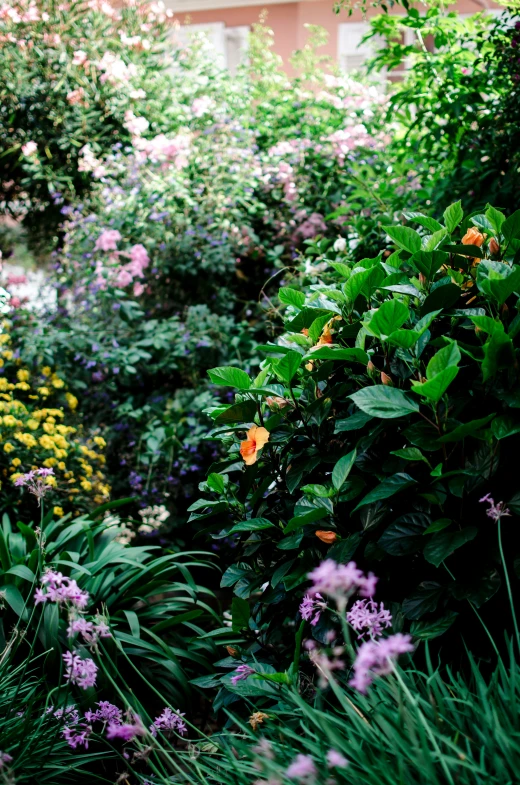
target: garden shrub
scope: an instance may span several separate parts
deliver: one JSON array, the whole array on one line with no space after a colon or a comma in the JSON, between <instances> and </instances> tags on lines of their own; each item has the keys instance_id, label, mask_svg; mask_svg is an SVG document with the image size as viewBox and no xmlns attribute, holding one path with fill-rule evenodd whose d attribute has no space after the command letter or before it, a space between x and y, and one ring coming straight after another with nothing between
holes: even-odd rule
<instances>
[{"instance_id":1,"label":"garden shrub","mask_svg":"<svg viewBox=\"0 0 520 785\"><path fill-rule=\"evenodd\" d=\"M165 52L168 47L167 13L160 4L128 3L115 10L108 2L76 0L66 5L26 0L3 3L0 23L1 57L0 74L0 137L2 141L2 200L9 210L25 218L26 224L33 232L40 230L46 235L57 227L62 202L87 193L91 183L88 161L100 156L113 145L130 139L129 122L144 100L148 115L157 123L167 115L167 84Z\"/></svg>"},{"instance_id":2,"label":"garden shrub","mask_svg":"<svg viewBox=\"0 0 520 785\"><path fill-rule=\"evenodd\" d=\"M88 432L74 415L79 401L67 388L64 379L48 365L33 368L23 364L11 336L12 323L8 319L4 319L0 336L0 406L1 416L0 433L2 458L2 509L18 506L31 514L21 498L15 483L21 475L40 466L49 469L54 473L45 480L52 488L52 502L58 517L73 505L77 512L108 501L110 490L104 471L105 459L104 450L106 443L102 437Z\"/></svg>"},{"instance_id":3,"label":"garden shrub","mask_svg":"<svg viewBox=\"0 0 520 785\"><path fill-rule=\"evenodd\" d=\"M220 367L208 372L214 384L236 390L234 402L217 404L209 410L215 424L208 438L227 446L229 459L213 465L201 498L191 506L191 521L203 520L214 540L233 537L237 543L221 586L233 589L233 628L238 646L264 657L278 669L288 660L287 648L307 574L324 555L345 564L354 556L362 568L380 575L383 594L394 610L394 630L410 629L417 639L436 638L456 623L484 653L487 639L474 629L479 607L493 629L510 628L510 613L504 609L503 575L494 521L504 507L510 516L519 514L514 467L520 439L518 368L520 211L508 217L494 207L464 216L460 201L445 209L443 224L418 212L408 214L408 224L384 226L388 239L376 257L353 261L329 239L309 242L300 275L279 290L279 302L285 309L285 334L260 348L264 356L259 375L252 378L240 367ZM519 555L513 520L502 522L507 562L517 569ZM319 622L313 629L314 638L321 641L327 630ZM496 595L490 614L483 606Z\"/></svg>"}]
</instances>

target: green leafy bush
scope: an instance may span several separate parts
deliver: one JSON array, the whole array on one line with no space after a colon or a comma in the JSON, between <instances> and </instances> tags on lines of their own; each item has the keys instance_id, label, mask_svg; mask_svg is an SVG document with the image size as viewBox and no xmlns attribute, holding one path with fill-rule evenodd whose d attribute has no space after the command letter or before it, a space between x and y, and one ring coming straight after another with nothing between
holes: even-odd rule
<instances>
[{"instance_id":1,"label":"green leafy bush","mask_svg":"<svg viewBox=\"0 0 520 785\"><path fill-rule=\"evenodd\" d=\"M520 269L520 211L507 218L490 205L484 213L464 215L459 202L445 209L443 224L420 213L409 213L407 225L385 227L389 246L374 258L353 262L327 239L309 244L301 276L278 292L285 309L285 332L276 342L260 347L266 356L255 379L237 367L215 368L208 374L215 384L235 389L235 402L211 408L214 426L208 437L227 446L229 459L214 464L202 497L191 508L191 521L204 520L214 539L234 537L239 543L221 585L234 588L233 627L242 646L267 646L274 661L282 662L288 622L293 621L307 573L324 555L343 563L352 558L381 577L384 595L393 605L397 628L408 627L418 639L439 636L459 617L469 635L474 627L474 612L497 594L502 582L495 528L480 500L487 494L504 501L511 515L519 513L514 470L520 437L518 365ZM508 562L518 564L518 542L512 522L504 528ZM491 623L509 625L501 591L492 606ZM325 634L318 624L314 636Z\"/></svg>"}]
</instances>

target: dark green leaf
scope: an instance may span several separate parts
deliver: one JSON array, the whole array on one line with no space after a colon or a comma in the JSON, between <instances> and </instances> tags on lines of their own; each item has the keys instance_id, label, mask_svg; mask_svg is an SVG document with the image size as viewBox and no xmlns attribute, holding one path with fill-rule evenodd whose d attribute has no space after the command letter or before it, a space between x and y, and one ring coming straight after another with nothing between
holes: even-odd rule
<instances>
[{"instance_id":1,"label":"dark green leaf","mask_svg":"<svg viewBox=\"0 0 520 785\"><path fill-rule=\"evenodd\" d=\"M437 583L432 581L425 581L407 598L403 602L402 610L406 618L413 620L418 619L425 614L436 610L440 600L444 593L444 588Z\"/></svg>"},{"instance_id":2,"label":"dark green leaf","mask_svg":"<svg viewBox=\"0 0 520 785\"><path fill-rule=\"evenodd\" d=\"M234 632L239 632L243 629L249 627L249 616L250 618L249 604L246 600L239 597L233 597L232 602L232 628Z\"/></svg>"},{"instance_id":3,"label":"dark green leaf","mask_svg":"<svg viewBox=\"0 0 520 785\"><path fill-rule=\"evenodd\" d=\"M449 308L453 306L458 300L462 291L456 284L450 283L438 287L427 296L421 308L421 316L424 316L432 311Z\"/></svg>"},{"instance_id":4,"label":"dark green leaf","mask_svg":"<svg viewBox=\"0 0 520 785\"><path fill-rule=\"evenodd\" d=\"M259 531L274 527L276 525L265 518L259 517L261 518L255 518L240 522L234 525L228 533L229 535L239 532L246 532Z\"/></svg>"},{"instance_id":5,"label":"dark green leaf","mask_svg":"<svg viewBox=\"0 0 520 785\"><path fill-rule=\"evenodd\" d=\"M430 621L415 621L411 624L410 631L414 639L421 640L430 640L443 634L450 628L457 618L457 612L451 611L438 618Z\"/></svg>"},{"instance_id":6,"label":"dark green leaf","mask_svg":"<svg viewBox=\"0 0 520 785\"><path fill-rule=\"evenodd\" d=\"M220 412L214 420L216 424L221 424L239 422L252 422L257 411L257 407L255 402L251 400L237 403L231 405L223 411Z\"/></svg>"},{"instance_id":7,"label":"dark green leaf","mask_svg":"<svg viewBox=\"0 0 520 785\"><path fill-rule=\"evenodd\" d=\"M397 473L384 480L364 497L355 508L354 511L369 504L385 499L389 498L403 490L407 489L417 482L409 475L405 473Z\"/></svg>"},{"instance_id":8,"label":"dark green leaf","mask_svg":"<svg viewBox=\"0 0 520 785\"><path fill-rule=\"evenodd\" d=\"M335 489L340 490L351 471L357 456L356 448L337 461L332 473L332 482Z\"/></svg>"},{"instance_id":9,"label":"dark green leaf","mask_svg":"<svg viewBox=\"0 0 520 785\"><path fill-rule=\"evenodd\" d=\"M433 564L437 567L450 555L457 549L474 538L477 533L477 529L473 527L467 527L460 531L450 532L441 532L434 534L425 547L424 551L424 555L427 561Z\"/></svg>"},{"instance_id":10,"label":"dark green leaf","mask_svg":"<svg viewBox=\"0 0 520 785\"><path fill-rule=\"evenodd\" d=\"M419 411L419 404L404 393L399 389L383 385L378 385L371 387L366 387L351 395L350 397L362 411L371 416L386 419L402 417Z\"/></svg>"}]
</instances>

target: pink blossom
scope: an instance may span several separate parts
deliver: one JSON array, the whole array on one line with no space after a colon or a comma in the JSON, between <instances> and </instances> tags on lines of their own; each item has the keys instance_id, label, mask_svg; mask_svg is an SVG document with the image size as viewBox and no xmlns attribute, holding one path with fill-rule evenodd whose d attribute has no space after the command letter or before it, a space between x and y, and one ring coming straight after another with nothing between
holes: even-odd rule
<instances>
[{"instance_id":1,"label":"pink blossom","mask_svg":"<svg viewBox=\"0 0 520 785\"><path fill-rule=\"evenodd\" d=\"M116 739L120 739L126 742L131 740L137 736L146 734L146 730L143 725L141 719L138 715L134 715L134 722L121 724L114 722L109 723L107 730L107 739L111 740Z\"/></svg>"},{"instance_id":2,"label":"pink blossom","mask_svg":"<svg viewBox=\"0 0 520 785\"><path fill-rule=\"evenodd\" d=\"M207 96L200 97L195 98L191 105L191 111L194 116L198 118L202 117L210 108L214 102Z\"/></svg>"},{"instance_id":3,"label":"pink blossom","mask_svg":"<svg viewBox=\"0 0 520 785\"><path fill-rule=\"evenodd\" d=\"M74 749L79 746L83 746L88 750L88 741L92 731L92 726L82 723L77 727L71 728L67 726L64 727L62 731L62 735L70 747Z\"/></svg>"},{"instance_id":4,"label":"pink blossom","mask_svg":"<svg viewBox=\"0 0 520 785\"><path fill-rule=\"evenodd\" d=\"M127 267L135 277L142 277L144 268L145 270L148 266L150 261L148 253L145 247L141 244L135 244L130 248L129 255L131 260Z\"/></svg>"},{"instance_id":5,"label":"pink blossom","mask_svg":"<svg viewBox=\"0 0 520 785\"><path fill-rule=\"evenodd\" d=\"M236 685L240 681L245 680L251 675L255 673L254 669L247 665L242 663L235 671L235 675L231 679L231 684Z\"/></svg>"},{"instance_id":6,"label":"pink blossom","mask_svg":"<svg viewBox=\"0 0 520 785\"><path fill-rule=\"evenodd\" d=\"M22 152L25 157L29 157L36 153L37 149L37 144L33 141L29 141L23 144L21 148Z\"/></svg>"},{"instance_id":7,"label":"pink blossom","mask_svg":"<svg viewBox=\"0 0 520 785\"><path fill-rule=\"evenodd\" d=\"M120 232L118 230L106 229L100 234L95 243L94 250L100 250L104 251L117 250L117 242L122 239Z\"/></svg>"},{"instance_id":8,"label":"pink blossom","mask_svg":"<svg viewBox=\"0 0 520 785\"><path fill-rule=\"evenodd\" d=\"M12 756L6 752L0 751L0 771L3 770L3 769L5 765L9 765L13 760Z\"/></svg>"},{"instance_id":9,"label":"pink blossom","mask_svg":"<svg viewBox=\"0 0 520 785\"><path fill-rule=\"evenodd\" d=\"M139 282L135 282L133 288L133 292L134 296L138 297L140 296L144 293L145 289L144 285Z\"/></svg>"},{"instance_id":10,"label":"pink blossom","mask_svg":"<svg viewBox=\"0 0 520 785\"><path fill-rule=\"evenodd\" d=\"M323 602L319 602L324 599L320 593L316 593L313 597L307 593L304 597L299 607L299 611L303 620L310 621L311 626L315 626L318 622L321 616L322 611L327 605Z\"/></svg>"},{"instance_id":11,"label":"pink blossom","mask_svg":"<svg viewBox=\"0 0 520 785\"><path fill-rule=\"evenodd\" d=\"M362 631L358 637L361 638L367 634L371 637L380 636L385 629L390 627L392 622L392 616L390 612L384 608L383 603L377 604L373 600L363 599L355 602L346 617L349 624L357 631Z\"/></svg>"},{"instance_id":12,"label":"pink blossom","mask_svg":"<svg viewBox=\"0 0 520 785\"><path fill-rule=\"evenodd\" d=\"M62 656L65 663L65 677L69 683L78 685L81 689L86 689L95 685L98 668L91 658L82 659L77 652L67 652Z\"/></svg>"},{"instance_id":13,"label":"pink blossom","mask_svg":"<svg viewBox=\"0 0 520 785\"><path fill-rule=\"evenodd\" d=\"M414 651L410 636L398 633L385 639L366 641L359 647L354 665L354 676L348 683L360 692L365 693L368 687L376 676L384 675L391 672L393 666L392 662L401 654Z\"/></svg>"},{"instance_id":14,"label":"pink blossom","mask_svg":"<svg viewBox=\"0 0 520 785\"><path fill-rule=\"evenodd\" d=\"M296 757L286 770L286 776L291 779L296 779L302 782L306 782L311 777L315 777L318 773L311 756L302 754L298 754Z\"/></svg>"},{"instance_id":15,"label":"pink blossom","mask_svg":"<svg viewBox=\"0 0 520 785\"><path fill-rule=\"evenodd\" d=\"M96 704L99 708L94 711L88 710L84 715L86 720L91 723L97 721L114 724L122 724L122 711L116 706L107 701L101 701Z\"/></svg>"},{"instance_id":16,"label":"pink blossom","mask_svg":"<svg viewBox=\"0 0 520 785\"><path fill-rule=\"evenodd\" d=\"M88 63L88 57L86 52L82 50L76 50L73 54L72 65L80 67L87 67Z\"/></svg>"},{"instance_id":17,"label":"pink blossom","mask_svg":"<svg viewBox=\"0 0 520 785\"><path fill-rule=\"evenodd\" d=\"M326 760L327 758L327 764L329 768L346 768L348 765L348 761L342 754L338 752L334 749L330 749L327 753Z\"/></svg>"},{"instance_id":18,"label":"pink blossom","mask_svg":"<svg viewBox=\"0 0 520 785\"><path fill-rule=\"evenodd\" d=\"M35 597L35 604L46 602L54 602L71 606L79 610L83 610L87 605L90 598L88 593L81 590L75 580L64 576L59 572L49 570L41 577L42 588L36 590Z\"/></svg>"},{"instance_id":19,"label":"pink blossom","mask_svg":"<svg viewBox=\"0 0 520 785\"><path fill-rule=\"evenodd\" d=\"M69 92L66 97L66 99L70 105L74 105L84 103L85 93L84 88L81 87Z\"/></svg>"},{"instance_id":20,"label":"pink blossom","mask_svg":"<svg viewBox=\"0 0 520 785\"><path fill-rule=\"evenodd\" d=\"M311 596L315 596L319 593L331 596L337 599L347 597L357 591L364 597L371 597L375 592L376 577L371 573L366 577L353 561L345 565L337 564L333 559L326 559L307 576L315 583L310 592Z\"/></svg>"},{"instance_id":21,"label":"pink blossom","mask_svg":"<svg viewBox=\"0 0 520 785\"><path fill-rule=\"evenodd\" d=\"M486 512L487 516L496 522L500 520L503 517L511 517L510 510L506 507L504 502L501 501L495 504L493 499L489 493L483 497L478 501L481 503L486 503L490 506Z\"/></svg>"},{"instance_id":22,"label":"pink blossom","mask_svg":"<svg viewBox=\"0 0 520 785\"><path fill-rule=\"evenodd\" d=\"M134 136L141 136L149 127L149 123L147 119L141 116L137 117L130 109L125 112L125 126L130 133Z\"/></svg>"},{"instance_id":23,"label":"pink blossom","mask_svg":"<svg viewBox=\"0 0 520 785\"><path fill-rule=\"evenodd\" d=\"M157 730L168 731L174 731L182 736L187 734L187 728L182 718L184 715L177 711L174 711L168 707L163 710L162 714L156 717L150 729L153 735L156 735Z\"/></svg>"},{"instance_id":24,"label":"pink blossom","mask_svg":"<svg viewBox=\"0 0 520 785\"><path fill-rule=\"evenodd\" d=\"M127 286L132 283L133 277L131 273L124 267L119 269L116 278L116 286L123 288Z\"/></svg>"}]
</instances>

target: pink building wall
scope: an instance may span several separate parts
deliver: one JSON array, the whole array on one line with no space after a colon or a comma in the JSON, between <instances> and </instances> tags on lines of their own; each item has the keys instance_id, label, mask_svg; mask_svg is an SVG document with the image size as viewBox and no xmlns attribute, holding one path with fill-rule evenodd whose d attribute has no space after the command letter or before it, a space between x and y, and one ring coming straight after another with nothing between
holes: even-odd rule
<instances>
[{"instance_id":1,"label":"pink building wall","mask_svg":"<svg viewBox=\"0 0 520 785\"><path fill-rule=\"evenodd\" d=\"M300 49L305 45L308 35L305 24L319 25L329 32L328 44L320 50L320 54L325 54L336 59L338 50L338 26L343 23L364 21L378 13L377 9L369 9L365 18L358 8L349 17L346 11L334 14L332 0L301 0L297 2L279 3L264 5L247 5L242 7L218 8L209 10L176 12L174 17L181 25L190 24L224 23L226 27L249 26L259 21L261 15L267 13L266 23L274 32L274 51L282 57L285 62L296 49ZM465 14L474 14L486 9L498 9L497 5L486 0L459 0L449 8ZM170 7L175 11L175 2L169 2ZM395 9L394 13L399 13L401 9Z\"/></svg>"}]
</instances>

